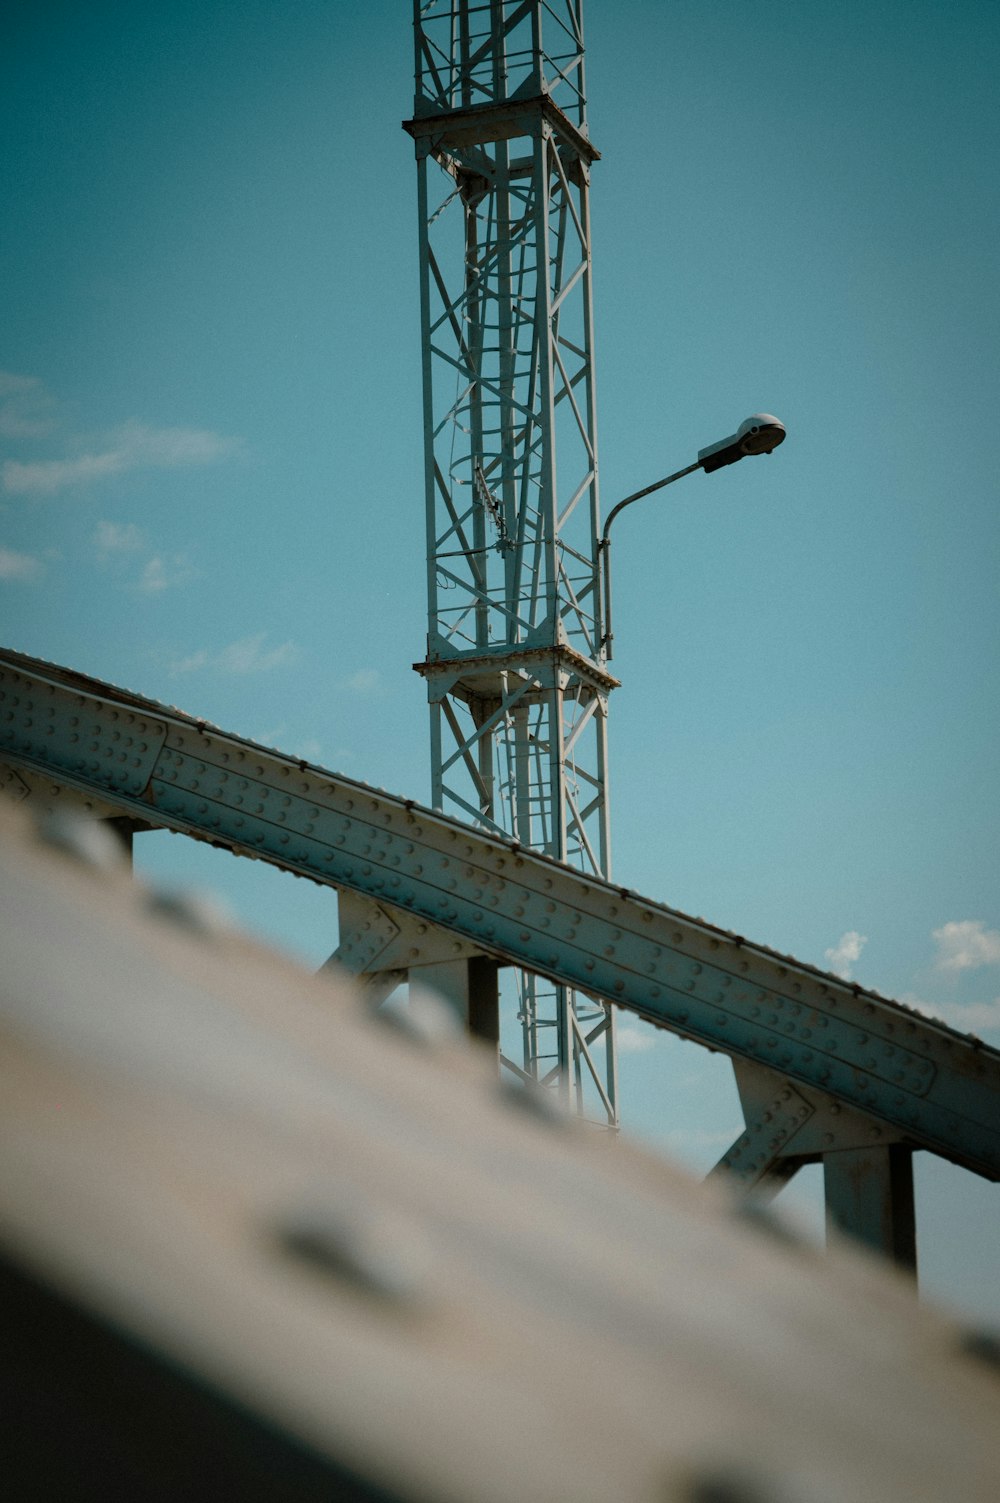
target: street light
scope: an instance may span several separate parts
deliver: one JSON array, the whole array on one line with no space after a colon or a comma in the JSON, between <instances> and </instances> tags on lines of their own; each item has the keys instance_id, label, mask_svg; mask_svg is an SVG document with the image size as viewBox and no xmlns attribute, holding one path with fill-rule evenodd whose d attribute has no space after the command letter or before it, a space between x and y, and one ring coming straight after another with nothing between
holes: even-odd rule
<instances>
[{"instance_id":1,"label":"street light","mask_svg":"<svg viewBox=\"0 0 1000 1503\"><path fill-rule=\"evenodd\" d=\"M699 451L696 462L628 496L614 506L606 519L599 545L600 562L604 585L605 631L603 642L608 660L612 657L610 545L610 528L617 515L627 506L699 469L708 474L750 455L769 454L785 440L786 430L780 420L770 414L760 413L747 418L732 435Z\"/></svg>"}]
</instances>

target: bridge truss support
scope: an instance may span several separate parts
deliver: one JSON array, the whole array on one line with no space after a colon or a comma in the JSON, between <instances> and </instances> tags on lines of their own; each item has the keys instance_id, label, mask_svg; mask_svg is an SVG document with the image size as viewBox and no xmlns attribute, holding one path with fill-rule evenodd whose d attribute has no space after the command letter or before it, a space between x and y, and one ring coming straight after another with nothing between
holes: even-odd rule
<instances>
[{"instance_id":1,"label":"bridge truss support","mask_svg":"<svg viewBox=\"0 0 1000 1503\"><path fill-rule=\"evenodd\" d=\"M828 1229L851 1236L912 1274L916 1274L916 1232L912 1164L913 1142L905 1133L824 1093L756 1063L735 1058L733 1062L746 1128L709 1176L724 1178L758 1201L772 1198L804 1164L822 1162Z\"/></svg>"},{"instance_id":2,"label":"bridge truss support","mask_svg":"<svg viewBox=\"0 0 1000 1503\"><path fill-rule=\"evenodd\" d=\"M773 1194L803 1163L824 1162L830 1221L905 1266L913 1267L911 1151L930 1151L990 1180L1000 1182L1000 1052L864 989L484 831L240 738L177 711L73 671L0 649L0 790L42 813L68 807L96 820L125 820L136 829L168 828L274 865L338 890L341 908L341 961L379 995L406 979L430 982L463 1011L470 1031L488 1038L497 1012L491 1000L497 965L529 970L555 985L604 997L660 1026L731 1056L736 1072L747 1128L714 1171L748 1193Z\"/></svg>"},{"instance_id":3,"label":"bridge truss support","mask_svg":"<svg viewBox=\"0 0 1000 1503\"><path fill-rule=\"evenodd\" d=\"M426 658L415 666L426 680L431 718L433 806L598 876L610 872L606 721L609 694L616 682L606 668L598 549L599 521L588 194L590 167L598 155L587 136L581 0L418 1L415 5L416 87L414 118L404 123L415 142L418 172L429 616ZM518 1042L503 1058L513 1072L558 1087L578 1110L617 1124L614 1012L602 999L516 971Z\"/></svg>"}]
</instances>

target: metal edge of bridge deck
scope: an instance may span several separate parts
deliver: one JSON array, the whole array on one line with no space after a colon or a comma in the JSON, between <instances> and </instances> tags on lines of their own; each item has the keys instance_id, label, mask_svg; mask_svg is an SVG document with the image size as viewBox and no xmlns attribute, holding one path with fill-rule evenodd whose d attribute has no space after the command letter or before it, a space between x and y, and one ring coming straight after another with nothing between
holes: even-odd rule
<instances>
[{"instance_id":1,"label":"metal edge of bridge deck","mask_svg":"<svg viewBox=\"0 0 1000 1503\"><path fill-rule=\"evenodd\" d=\"M385 964L420 964L421 934L444 930L455 942L599 996L666 1029L752 1064L887 1126L896 1141L932 1151L992 1180L1000 1180L1000 1053L971 1037L852 983L495 836L486 835L446 815L221 730L212 723L69 669L0 648L0 761L17 773L22 794L40 777L145 825L177 831L273 864L409 916L400 934L407 949Z\"/></svg>"}]
</instances>

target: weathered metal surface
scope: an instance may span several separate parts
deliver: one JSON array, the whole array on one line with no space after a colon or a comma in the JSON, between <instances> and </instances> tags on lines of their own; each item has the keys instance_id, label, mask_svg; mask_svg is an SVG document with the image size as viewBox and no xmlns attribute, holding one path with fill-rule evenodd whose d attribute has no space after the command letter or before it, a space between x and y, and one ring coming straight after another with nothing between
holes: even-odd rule
<instances>
[{"instance_id":1,"label":"weathered metal surface","mask_svg":"<svg viewBox=\"0 0 1000 1503\"><path fill-rule=\"evenodd\" d=\"M733 1062L746 1128L715 1167L710 1178L723 1178L760 1202L777 1193L803 1164L821 1162L824 1168L828 1225L852 1237L915 1275L917 1258L911 1147L902 1129L893 1129L869 1115L744 1059Z\"/></svg>"},{"instance_id":2,"label":"weathered metal surface","mask_svg":"<svg viewBox=\"0 0 1000 1503\"><path fill-rule=\"evenodd\" d=\"M799 1083L794 1087L789 1079L761 1065L744 1060L733 1061L746 1129L717 1164L713 1174L725 1173L750 1190L767 1180L786 1180L802 1164L820 1161L829 1153L902 1141L902 1131L891 1129L867 1113L846 1107L837 1099Z\"/></svg>"},{"instance_id":3,"label":"weathered metal surface","mask_svg":"<svg viewBox=\"0 0 1000 1503\"><path fill-rule=\"evenodd\" d=\"M824 1183L828 1224L850 1235L890 1260L915 1272L917 1263L912 1151L908 1146L896 1144L870 1145L824 1154Z\"/></svg>"},{"instance_id":4,"label":"weathered metal surface","mask_svg":"<svg viewBox=\"0 0 1000 1503\"><path fill-rule=\"evenodd\" d=\"M539 119L544 119L581 159L589 164L600 159L600 153L589 139L557 106L548 93L529 98L508 99L455 110L439 107L440 102L419 95L416 102L420 111L413 119L403 122L403 128L416 140L428 139L437 150L459 151L470 146L489 145L498 141L522 138L531 134Z\"/></svg>"},{"instance_id":5,"label":"weathered metal surface","mask_svg":"<svg viewBox=\"0 0 1000 1503\"><path fill-rule=\"evenodd\" d=\"M349 994L224 931L194 932L123 873L21 838L19 811L0 812L0 1260L59 1305L72 1334L46 1384L38 1379L39 1342L11 1310L0 1370L33 1375L28 1417L59 1413L58 1451L71 1485L48 1496L80 1496L136 1418L133 1394L113 1362L82 1376L72 1370L82 1318L189 1386L195 1397L156 1450L133 1456L130 1489L185 1456L192 1496L222 1468L220 1397L284 1448L280 1462L303 1446L330 1489L308 1490L278 1470L274 1489L226 1494L241 1497L382 1497L434 1503L687 1502L719 1498L993 1503L1000 1485L996 1374L967 1352L990 1345L923 1307L876 1261L836 1248L830 1256L771 1237L684 1176L622 1143L524 1111L498 1088L490 1054L430 1032L420 1045L378 1026ZM20 1391L8 1394L5 1482L25 1440ZM110 1379L111 1400L95 1421L91 1394Z\"/></svg>"},{"instance_id":6,"label":"weathered metal surface","mask_svg":"<svg viewBox=\"0 0 1000 1503\"><path fill-rule=\"evenodd\" d=\"M63 704L14 680L8 683L3 706L2 744L35 766L74 767L93 788L109 787L122 794L141 798L164 746L166 724L130 707L93 696L84 697L68 714Z\"/></svg>"},{"instance_id":7,"label":"weathered metal surface","mask_svg":"<svg viewBox=\"0 0 1000 1503\"><path fill-rule=\"evenodd\" d=\"M375 971L398 968L386 963L385 956L393 941L399 939L400 927L382 907L356 898L347 898L341 902L339 916L340 942L332 960L357 977Z\"/></svg>"},{"instance_id":8,"label":"weathered metal surface","mask_svg":"<svg viewBox=\"0 0 1000 1503\"><path fill-rule=\"evenodd\" d=\"M405 912L413 923L442 928L487 954L614 1001L659 1025L737 1057L749 1059L892 1127L917 1146L932 1150L992 1179L1000 1179L1000 1054L982 1043L871 992L508 842L474 831L436 812L261 747L96 681L5 652L0 660L0 760L79 790L95 789L118 810L261 858ZM128 707L165 730L161 751L141 795L132 780L116 791L103 764L91 770L87 752L62 734L41 741L24 738L18 719L43 712L53 724L92 713L94 699ZM441 958L436 938L427 957L411 954L409 964Z\"/></svg>"}]
</instances>

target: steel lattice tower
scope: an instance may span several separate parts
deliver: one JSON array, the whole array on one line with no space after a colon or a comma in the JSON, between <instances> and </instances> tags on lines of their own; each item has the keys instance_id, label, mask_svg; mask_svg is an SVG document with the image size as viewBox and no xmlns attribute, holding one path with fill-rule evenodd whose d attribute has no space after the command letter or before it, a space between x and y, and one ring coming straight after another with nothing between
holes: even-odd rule
<instances>
[{"instance_id":1,"label":"steel lattice tower","mask_svg":"<svg viewBox=\"0 0 1000 1503\"><path fill-rule=\"evenodd\" d=\"M426 659L415 666L426 680L430 707L434 805L597 875L610 874L607 744L608 695L617 682L607 671L598 547L600 529L593 364L589 174L597 154L587 135L581 0L415 0L416 86L414 117L404 125L415 141L418 166L429 617ZM617 1122L614 1010L604 1002L522 973L516 977L520 1047L501 1056L513 1071L561 1088L578 1110Z\"/></svg>"}]
</instances>

